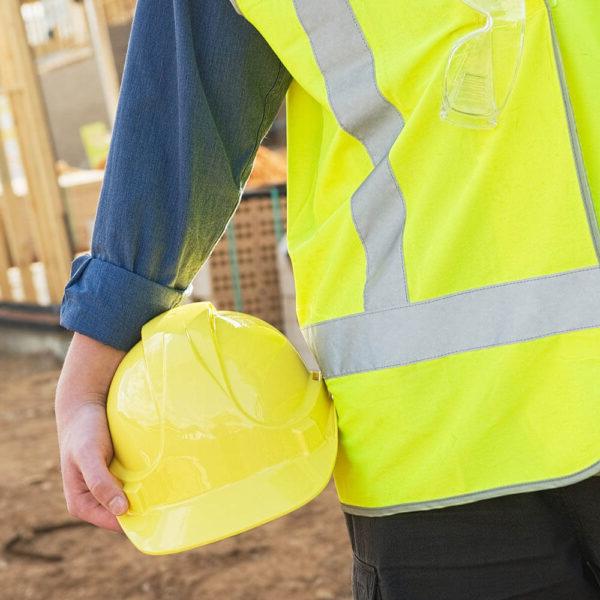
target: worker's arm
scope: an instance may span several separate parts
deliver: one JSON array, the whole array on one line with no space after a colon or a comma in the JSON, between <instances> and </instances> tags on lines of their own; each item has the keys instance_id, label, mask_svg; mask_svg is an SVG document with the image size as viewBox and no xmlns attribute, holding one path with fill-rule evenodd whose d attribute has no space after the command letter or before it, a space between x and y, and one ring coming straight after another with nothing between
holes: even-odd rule
<instances>
[{"instance_id":1,"label":"worker's arm","mask_svg":"<svg viewBox=\"0 0 600 600\"><path fill-rule=\"evenodd\" d=\"M257 31L235 12L229 0L138 0L128 53L116 121L92 241L91 253L75 259L61 308L61 324L75 333L55 395L64 488L71 513L105 527L119 529L114 516L123 510L114 499L123 498L121 490L106 468L112 454L104 407L108 385L123 355L139 338L142 325L157 314L175 306L222 233L238 202L258 147L278 111L290 82L289 74Z\"/></svg>"}]
</instances>

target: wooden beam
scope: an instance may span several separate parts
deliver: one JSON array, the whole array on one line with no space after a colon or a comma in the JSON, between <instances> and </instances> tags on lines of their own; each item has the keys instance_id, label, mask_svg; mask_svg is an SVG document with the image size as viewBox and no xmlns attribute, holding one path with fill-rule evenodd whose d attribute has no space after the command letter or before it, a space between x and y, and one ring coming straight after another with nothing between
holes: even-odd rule
<instances>
[{"instance_id":1,"label":"wooden beam","mask_svg":"<svg viewBox=\"0 0 600 600\"><path fill-rule=\"evenodd\" d=\"M4 224L0 218L0 299L7 301L12 299L12 290L8 276L8 270L10 267L10 263L7 245L6 244L6 237L4 234ZM0 194L0 201L2 200L2 196Z\"/></svg>"},{"instance_id":2,"label":"wooden beam","mask_svg":"<svg viewBox=\"0 0 600 600\"><path fill-rule=\"evenodd\" d=\"M36 293L30 268L33 252L23 235L27 224L22 221L26 211L17 211L18 203L26 202L25 198L17 198L13 192L2 139L0 136L0 180L3 190L0 196L0 230L3 234L4 240L0 240L0 244L9 251L5 261L15 266L19 271L25 301L36 302ZM2 298L8 300L10 293L10 285L8 293L3 290ZM0 277L0 284L4 288L7 283ZM0 269L4 269L4 259L0 259Z\"/></svg>"}]
</instances>

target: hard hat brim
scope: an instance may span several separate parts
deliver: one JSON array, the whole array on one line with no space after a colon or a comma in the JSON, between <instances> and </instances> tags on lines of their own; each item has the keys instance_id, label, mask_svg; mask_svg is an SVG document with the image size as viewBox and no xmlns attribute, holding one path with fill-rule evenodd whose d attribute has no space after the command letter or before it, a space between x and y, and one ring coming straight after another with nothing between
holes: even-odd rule
<instances>
[{"instance_id":1,"label":"hard hat brim","mask_svg":"<svg viewBox=\"0 0 600 600\"><path fill-rule=\"evenodd\" d=\"M117 518L127 538L143 553L154 555L177 553L224 539L277 519L301 507L320 494L331 478L337 454L337 424L334 406L332 402L323 444L305 455L265 469L246 479L229 484L204 494L173 505L157 507L143 514L126 514Z\"/></svg>"}]
</instances>

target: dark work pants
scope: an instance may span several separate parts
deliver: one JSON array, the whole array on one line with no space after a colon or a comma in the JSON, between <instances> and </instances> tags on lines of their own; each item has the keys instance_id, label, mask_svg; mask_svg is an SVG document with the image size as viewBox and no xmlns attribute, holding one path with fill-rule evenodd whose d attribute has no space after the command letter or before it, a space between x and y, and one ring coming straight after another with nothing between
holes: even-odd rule
<instances>
[{"instance_id":1,"label":"dark work pants","mask_svg":"<svg viewBox=\"0 0 600 600\"><path fill-rule=\"evenodd\" d=\"M510 495L456 506L380 517L345 515L354 554L353 575L353 592L355 600L577 600L600 599L600 477L594 476L574 485L550 490Z\"/></svg>"}]
</instances>

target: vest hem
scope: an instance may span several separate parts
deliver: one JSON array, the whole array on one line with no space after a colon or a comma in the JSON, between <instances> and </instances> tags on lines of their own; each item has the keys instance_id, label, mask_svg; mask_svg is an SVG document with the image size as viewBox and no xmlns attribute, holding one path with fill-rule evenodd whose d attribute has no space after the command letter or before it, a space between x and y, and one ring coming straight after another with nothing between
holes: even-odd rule
<instances>
[{"instance_id":1,"label":"vest hem","mask_svg":"<svg viewBox=\"0 0 600 600\"><path fill-rule=\"evenodd\" d=\"M403 503L381 507L363 507L339 502L343 512L354 515L374 517L388 516L396 514L441 508L458 505L514 494L532 492L562 487L577 483L589 477L600 473L600 459L588 467L566 476L536 481L503 486L480 491L426 501Z\"/></svg>"}]
</instances>

